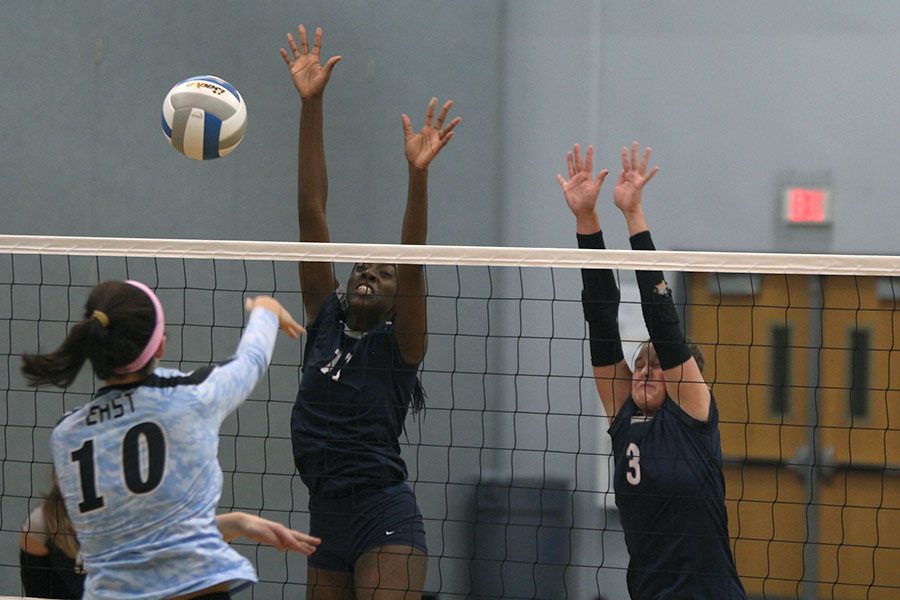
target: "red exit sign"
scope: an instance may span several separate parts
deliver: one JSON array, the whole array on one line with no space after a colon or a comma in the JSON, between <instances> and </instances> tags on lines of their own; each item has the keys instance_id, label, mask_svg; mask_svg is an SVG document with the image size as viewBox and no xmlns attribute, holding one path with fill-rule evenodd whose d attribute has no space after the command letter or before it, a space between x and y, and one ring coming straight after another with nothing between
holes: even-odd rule
<instances>
[{"instance_id":1,"label":"red exit sign","mask_svg":"<svg viewBox=\"0 0 900 600\"><path fill-rule=\"evenodd\" d=\"M828 189L822 188L788 187L784 193L784 219L788 224L803 225L831 225L830 193Z\"/></svg>"}]
</instances>

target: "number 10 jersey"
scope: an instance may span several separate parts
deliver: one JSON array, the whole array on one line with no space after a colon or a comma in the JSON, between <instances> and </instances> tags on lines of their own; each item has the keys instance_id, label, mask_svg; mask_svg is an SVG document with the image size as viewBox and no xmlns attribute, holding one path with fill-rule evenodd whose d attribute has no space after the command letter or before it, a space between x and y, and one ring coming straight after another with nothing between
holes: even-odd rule
<instances>
[{"instance_id":1,"label":"number 10 jersey","mask_svg":"<svg viewBox=\"0 0 900 600\"><path fill-rule=\"evenodd\" d=\"M232 582L233 591L256 581L255 570L248 560L229 547L216 527L215 510L221 494L223 475L217 458L220 423L249 395L271 361L278 325L277 317L264 309L255 309L233 359L189 373L157 368L152 375L137 383L101 388L92 401L64 417L51 435L51 447L59 484L80 543L87 573L84 598L164 598L199 590L224 582Z\"/></svg>"}]
</instances>

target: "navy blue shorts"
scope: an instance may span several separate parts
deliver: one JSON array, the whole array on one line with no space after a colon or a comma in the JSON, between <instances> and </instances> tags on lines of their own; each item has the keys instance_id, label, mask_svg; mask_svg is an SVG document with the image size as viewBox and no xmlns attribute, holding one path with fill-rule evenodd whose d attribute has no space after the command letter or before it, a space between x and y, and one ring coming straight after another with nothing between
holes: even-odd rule
<instances>
[{"instance_id":1,"label":"navy blue shorts","mask_svg":"<svg viewBox=\"0 0 900 600\"><path fill-rule=\"evenodd\" d=\"M417 505L414 493L405 482L381 488L368 488L356 490L343 497L311 497L309 502L310 520L310 534L322 540L315 553L308 558L309 563L318 568L332 571L353 572L356 562L362 554L382 546L393 545L409 546L418 549L427 554L423 519Z\"/></svg>"}]
</instances>

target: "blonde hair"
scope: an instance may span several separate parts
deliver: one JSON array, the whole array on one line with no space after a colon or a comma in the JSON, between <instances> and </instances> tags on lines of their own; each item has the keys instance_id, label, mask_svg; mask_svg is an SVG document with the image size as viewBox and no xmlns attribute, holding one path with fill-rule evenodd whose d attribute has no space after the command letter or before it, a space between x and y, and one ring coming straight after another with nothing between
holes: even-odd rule
<instances>
[{"instance_id":1,"label":"blonde hair","mask_svg":"<svg viewBox=\"0 0 900 600\"><path fill-rule=\"evenodd\" d=\"M69 557L75 559L78 555L80 550L75 531L67 512L62 495L54 480L54 484L44 500L42 508L48 538L56 547Z\"/></svg>"},{"instance_id":2,"label":"blonde hair","mask_svg":"<svg viewBox=\"0 0 900 600\"><path fill-rule=\"evenodd\" d=\"M685 342L701 373L703 373L705 365L705 359L701 349L689 336L686 335ZM633 366L639 355L646 350L647 347L653 343L652 340L647 339L639 344L632 357L631 365Z\"/></svg>"}]
</instances>

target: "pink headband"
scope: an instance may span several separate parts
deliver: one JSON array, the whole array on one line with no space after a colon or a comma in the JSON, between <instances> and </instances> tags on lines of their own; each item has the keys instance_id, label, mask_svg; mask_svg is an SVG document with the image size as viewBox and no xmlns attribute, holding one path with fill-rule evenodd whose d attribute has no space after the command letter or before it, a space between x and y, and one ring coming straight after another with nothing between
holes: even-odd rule
<instances>
[{"instance_id":1,"label":"pink headband","mask_svg":"<svg viewBox=\"0 0 900 600\"><path fill-rule=\"evenodd\" d=\"M155 314L155 325L152 333L146 345L140 355L133 361L127 365L115 369L115 373L122 374L136 372L146 365L157 351L162 340L165 328L164 313L160 302L158 298L152 290L142 283L134 280L127 280L126 283L139 289L145 293L150 299L153 305Z\"/></svg>"}]
</instances>

